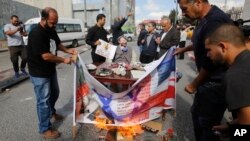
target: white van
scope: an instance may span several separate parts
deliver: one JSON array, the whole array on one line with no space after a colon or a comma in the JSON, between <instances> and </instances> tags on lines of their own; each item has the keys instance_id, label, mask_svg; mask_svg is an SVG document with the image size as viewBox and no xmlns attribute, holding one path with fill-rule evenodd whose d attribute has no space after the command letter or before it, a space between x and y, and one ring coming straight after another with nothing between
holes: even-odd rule
<instances>
[{"instance_id":1,"label":"white van","mask_svg":"<svg viewBox=\"0 0 250 141\"><path fill-rule=\"evenodd\" d=\"M64 46L69 47L76 47L81 44L85 44L84 38L85 40L84 27L82 21L79 19L73 19L63 18L59 18L56 26L56 30L61 41ZM25 23L25 29L28 33L36 26L37 26L41 19L42 18L34 18L27 20ZM27 44L28 38L26 37L24 37L24 41L26 45Z\"/></svg>"}]
</instances>

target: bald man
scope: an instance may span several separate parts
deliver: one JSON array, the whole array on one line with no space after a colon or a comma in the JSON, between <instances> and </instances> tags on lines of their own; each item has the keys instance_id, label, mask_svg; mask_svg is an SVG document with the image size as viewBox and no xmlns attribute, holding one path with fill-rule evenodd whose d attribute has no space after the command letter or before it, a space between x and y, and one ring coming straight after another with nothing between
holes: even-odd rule
<instances>
[{"instance_id":1,"label":"bald man","mask_svg":"<svg viewBox=\"0 0 250 141\"><path fill-rule=\"evenodd\" d=\"M47 139L54 139L59 137L60 133L56 130L52 129L52 126L50 121L52 117L55 120L62 120L62 116L56 113L55 104L59 96L59 89L56 70L56 64L59 63L70 64L71 62L70 57L61 57L57 56L57 50L60 50L66 53L73 54L77 53L75 49L68 49L63 46L55 30L55 26L58 21L58 15L56 10L47 6L46 8L42 10L41 15L41 20L38 24L30 33L28 37L27 55L28 57L28 66L31 80L33 84L37 102L37 111L39 122L39 132Z\"/></svg>"}]
</instances>

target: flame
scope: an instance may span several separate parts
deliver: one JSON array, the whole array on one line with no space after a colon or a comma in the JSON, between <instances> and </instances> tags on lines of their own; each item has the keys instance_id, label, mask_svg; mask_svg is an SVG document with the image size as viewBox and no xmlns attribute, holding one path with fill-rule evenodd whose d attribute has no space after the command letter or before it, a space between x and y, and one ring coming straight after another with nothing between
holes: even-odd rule
<instances>
[{"instance_id":1,"label":"flame","mask_svg":"<svg viewBox=\"0 0 250 141\"><path fill-rule=\"evenodd\" d=\"M98 128L105 130L107 130L116 129L118 134L123 137L125 138L128 137L133 137L139 134L143 133L144 130L142 129L141 125L127 126L111 126L106 124L112 124L112 121L106 118L103 118L98 115L100 115L100 111L98 111L97 110L95 119L96 123L95 126Z\"/></svg>"},{"instance_id":2,"label":"flame","mask_svg":"<svg viewBox=\"0 0 250 141\"><path fill-rule=\"evenodd\" d=\"M124 137L135 136L139 134L143 133L143 130L141 126L140 125L137 125L133 126L123 127L121 126L117 127L118 132Z\"/></svg>"}]
</instances>

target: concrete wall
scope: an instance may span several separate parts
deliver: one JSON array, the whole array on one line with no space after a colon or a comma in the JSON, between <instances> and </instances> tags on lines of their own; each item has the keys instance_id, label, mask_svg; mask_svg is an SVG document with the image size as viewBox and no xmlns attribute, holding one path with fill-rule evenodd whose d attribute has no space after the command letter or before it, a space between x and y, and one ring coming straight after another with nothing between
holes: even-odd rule
<instances>
[{"instance_id":1,"label":"concrete wall","mask_svg":"<svg viewBox=\"0 0 250 141\"><path fill-rule=\"evenodd\" d=\"M33 7L38 7L36 8L42 9L49 6L50 7L52 7L56 9L59 15L59 17L70 18L72 18L73 14L72 13L72 0L15 0L17 1L24 4L29 5Z\"/></svg>"},{"instance_id":2,"label":"concrete wall","mask_svg":"<svg viewBox=\"0 0 250 141\"><path fill-rule=\"evenodd\" d=\"M0 0L0 29L2 29L4 24L9 23L10 21L10 16L13 15L17 15L21 21L25 22L27 20L31 18L38 17L41 10L42 9L48 6L51 7L55 8L58 11L59 17L70 18L74 17L73 16L72 7L72 0ZM0 32L0 39L2 39L4 38L2 30Z\"/></svg>"},{"instance_id":3,"label":"concrete wall","mask_svg":"<svg viewBox=\"0 0 250 141\"><path fill-rule=\"evenodd\" d=\"M96 24L96 17L100 12L101 14L101 12L107 16L107 23L108 21L108 13L106 13L106 9L104 8L104 3L98 3L94 4L90 3L85 4L87 5L86 9L87 13L87 21L85 21L84 7L84 3L79 3L81 4L73 4L73 17L77 19L81 19L83 22L83 23L87 22L87 26L90 27ZM103 8L105 9L103 10L102 10Z\"/></svg>"},{"instance_id":4,"label":"concrete wall","mask_svg":"<svg viewBox=\"0 0 250 141\"><path fill-rule=\"evenodd\" d=\"M27 5L16 1L4 0L0 0L0 28L2 29L4 25L10 22L10 19L11 15L17 15L21 21L25 22L26 20L31 18L32 17L38 17L39 15L38 11L40 11L40 9L36 7ZM2 30L1 29L0 35L0 39L2 39L4 38Z\"/></svg>"},{"instance_id":5,"label":"concrete wall","mask_svg":"<svg viewBox=\"0 0 250 141\"><path fill-rule=\"evenodd\" d=\"M99 3L91 3L91 2L87 0L87 5L86 3L87 11L87 27L90 27L96 24L96 16L100 13L102 13L106 15L106 22L105 27L106 29L110 29L110 25L113 24L114 18L114 17L121 16L126 16L128 12L128 11L132 9L132 12L134 12L135 5L134 4L134 0L101 0L97 2ZM82 19L85 24L84 18L85 20L84 13L84 3L76 3L78 4L73 4L73 17L78 19ZM134 17L133 15L127 23L135 24L134 23ZM130 4L131 2L132 4L132 5Z\"/></svg>"},{"instance_id":6,"label":"concrete wall","mask_svg":"<svg viewBox=\"0 0 250 141\"><path fill-rule=\"evenodd\" d=\"M243 10L243 14L242 19L247 20L249 20L250 18L250 1L249 0L245 0L245 2ZM246 25L250 25L250 23L246 23Z\"/></svg>"}]
</instances>

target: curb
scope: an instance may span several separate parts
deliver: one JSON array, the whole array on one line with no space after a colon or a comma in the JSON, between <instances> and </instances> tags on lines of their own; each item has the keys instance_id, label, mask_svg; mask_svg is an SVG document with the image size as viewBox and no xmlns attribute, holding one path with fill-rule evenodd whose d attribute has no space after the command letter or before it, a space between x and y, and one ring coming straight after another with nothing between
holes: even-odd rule
<instances>
[{"instance_id":1,"label":"curb","mask_svg":"<svg viewBox=\"0 0 250 141\"><path fill-rule=\"evenodd\" d=\"M0 93L15 85L20 83L25 80L29 78L29 75L25 76L21 76L17 79L16 80L13 76L9 77L2 81L0 81ZM80 53L78 54L81 54L91 49L92 48L88 46L86 47L77 49L78 48L76 48L78 52ZM8 71L13 71L13 69L11 68L0 72L0 74L5 73ZM0 52L3 52L1 49ZM7 51L9 50L5 50L3 51Z\"/></svg>"},{"instance_id":2,"label":"curb","mask_svg":"<svg viewBox=\"0 0 250 141\"><path fill-rule=\"evenodd\" d=\"M5 49L0 49L0 52L4 52L8 51L8 48L3 48Z\"/></svg>"}]
</instances>

